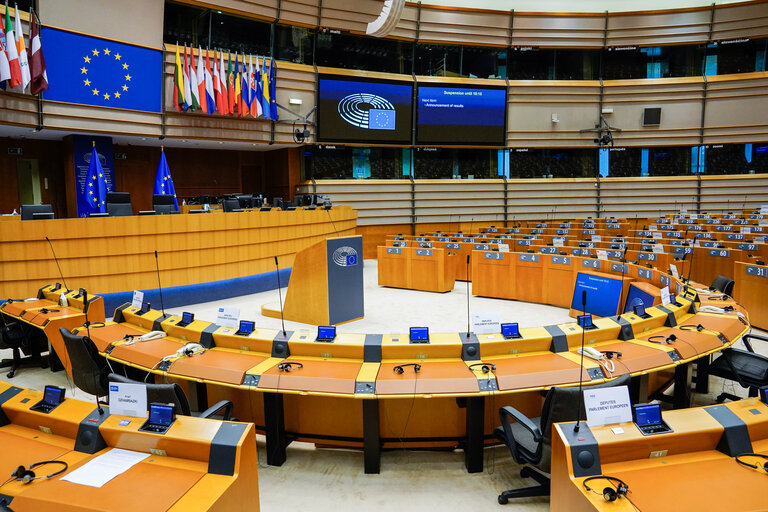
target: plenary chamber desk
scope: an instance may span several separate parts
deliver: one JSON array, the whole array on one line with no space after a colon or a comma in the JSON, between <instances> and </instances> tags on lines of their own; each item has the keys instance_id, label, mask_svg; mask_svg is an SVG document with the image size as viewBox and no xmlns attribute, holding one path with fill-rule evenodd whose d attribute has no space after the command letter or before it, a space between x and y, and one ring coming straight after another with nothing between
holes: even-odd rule
<instances>
[{"instance_id":1,"label":"plenary chamber desk","mask_svg":"<svg viewBox=\"0 0 768 512\"><path fill-rule=\"evenodd\" d=\"M734 306L735 312L723 314L699 313L696 306L706 300L690 288L687 293L678 293L678 305L649 307L645 319L630 313L596 320L597 329L584 332L585 343L598 349L620 351L623 355L613 371L593 360L585 359L582 368L577 352L584 331L575 323L521 329L521 339L505 339L501 334L433 333L428 343L410 343L407 334L339 334L332 343L316 342L314 332L259 329L247 336L235 336L235 330L197 319L186 327L177 327L180 318L151 310L141 315L130 305L119 306L112 321L102 328L90 328L90 335L101 353L141 379L145 371L184 384L202 409L212 400L231 399L238 418L252 421L267 438L267 463L280 465L285 461L287 444L294 439L322 444L364 448L365 472L378 472L381 448L424 447L464 447L467 467L470 472L482 471L482 446L493 441L494 413L500 406L511 405L532 416L542 408L541 390L554 386L573 386L582 378L588 386L630 373L634 400L638 402L657 389L656 382L675 376L675 406L689 406L689 363L703 359L737 341L749 328L746 313L730 299L717 304ZM626 264L625 276L682 291L683 283L658 271ZM574 273L583 268L617 274L615 263L572 256L569 261ZM145 342L126 343L125 337L161 329L169 336ZM187 342L198 342L206 349L189 357L177 352ZM651 336L667 337L675 332L679 342L654 343ZM562 286L562 281L546 282L542 275L541 287ZM691 333L685 326L702 324L706 330ZM483 363L495 365L495 370L483 371ZM538 261L543 266L552 255L543 255Z\"/></svg>"},{"instance_id":2,"label":"plenary chamber desk","mask_svg":"<svg viewBox=\"0 0 768 512\"><path fill-rule=\"evenodd\" d=\"M104 414L100 414L94 403L67 398L47 414L30 409L43 398L43 393L0 383L0 472L4 479L22 465L27 468L36 461L59 460L69 465L65 471L48 479L44 476L62 469L63 464L44 465L33 469L39 478L27 484L11 478L0 489L0 500L16 512L45 512L109 510L116 512L174 512L215 511L223 512L259 510L257 450L253 428L251 424L183 416L178 416L166 433L162 435L138 430L145 418L110 415L109 407L103 406ZM114 447L151 455L98 488L61 479Z\"/></svg>"}]
</instances>

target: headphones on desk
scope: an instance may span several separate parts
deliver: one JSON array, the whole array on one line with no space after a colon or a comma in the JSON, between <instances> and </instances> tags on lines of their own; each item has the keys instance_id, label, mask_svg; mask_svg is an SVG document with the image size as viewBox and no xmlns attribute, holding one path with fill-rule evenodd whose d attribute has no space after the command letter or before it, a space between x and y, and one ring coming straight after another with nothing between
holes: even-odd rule
<instances>
[{"instance_id":1,"label":"headphones on desk","mask_svg":"<svg viewBox=\"0 0 768 512\"><path fill-rule=\"evenodd\" d=\"M481 369L482 373L487 374L492 371L496 371L496 365L491 363L487 363L481 362L482 363L477 363L469 365L469 369L473 369L479 366Z\"/></svg>"},{"instance_id":2,"label":"headphones on desk","mask_svg":"<svg viewBox=\"0 0 768 512\"><path fill-rule=\"evenodd\" d=\"M605 351L601 351L602 355L603 353L607 359L611 359L615 356L618 359L622 357L622 353L618 351L606 350Z\"/></svg>"},{"instance_id":3,"label":"headphones on desk","mask_svg":"<svg viewBox=\"0 0 768 512\"><path fill-rule=\"evenodd\" d=\"M11 475L11 477L26 484L30 484L33 480L43 478L50 478L65 472L68 468L68 462L57 460L49 460L33 463L27 469L24 465L19 466ZM50 464L58 464L63 465L63 468L57 471L44 476L37 476L33 470L35 468Z\"/></svg>"},{"instance_id":4,"label":"headphones on desk","mask_svg":"<svg viewBox=\"0 0 768 512\"><path fill-rule=\"evenodd\" d=\"M586 490L597 494L601 494L606 502L612 502L617 500L618 498L625 497L629 491L628 485L619 478L603 475L588 477L582 483ZM603 489L601 493L588 486L587 482L598 479L602 480L606 480L615 484L615 488L607 486Z\"/></svg>"},{"instance_id":5,"label":"headphones on desk","mask_svg":"<svg viewBox=\"0 0 768 512\"><path fill-rule=\"evenodd\" d=\"M299 362L292 361L286 361L278 364L277 366L278 370L282 372L282 371L289 372L293 370L294 366L298 369L303 368L303 364Z\"/></svg>"},{"instance_id":6,"label":"headphones on desk","mask_svg":"<svg viewBox=\"0 0 768 512\"><path fill-rule=\"evenodd\" d=\"M414 372L417 373L421 370L421 365L417 363L407 363L409 364L404 364L398 365L393 368L393 371L397 374L402 375L404 372L404 367L411 366L415 367L414 368Z\"/></svg>"},{"instance_id":7,"label":"headphones on desk","mask_svg":"<svg viewBox=\"0 0 768 512\"><path fill-rule=\"evenodd\" d=\"M662 335L658 336L650 336L647 341L659 344L670 343L674 342L679 338L674 334L670 334L666 337Z\"/></svg>"},{"instance_id":8,"label":"headphones on desk","mask_svg":"<svg viewBox=\"0 0 768 512\"><path fill-rule=\"evenodd\" d=\"M752 464L740 459L743 457L756 457L768 460L768 455L761 454L755 453L743 453L735 457L735 460L738 464L755 469L762 469L768 473L768 462L762 463L763 464L758 463Z\"/></svg>"}]
</instances>

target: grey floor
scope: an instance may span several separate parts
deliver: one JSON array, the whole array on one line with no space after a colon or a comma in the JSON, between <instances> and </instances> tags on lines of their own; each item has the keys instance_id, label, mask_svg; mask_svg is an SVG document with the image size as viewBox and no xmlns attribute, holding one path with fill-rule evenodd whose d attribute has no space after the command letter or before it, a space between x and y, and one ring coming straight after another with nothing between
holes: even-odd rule
<instances>
[{"instance_id":1,"label":"grey floor","mask_svg":"<svg viewBox=\"0 0 768 512\"><path fill-rule=\"evenodd\" d=\"M332 511L362 506L367 511L440 507L444 511L464 511L476 508L492 507L511 510L532 511L548 510L548 498L523 498L503 507L497 504L496 497L501 490L534 484L519 478L520 466L514 463L505 447L487 448L485 454L485 472L469 475L463 467L463 452L395 451L383 452L380 475L364 475L362 452L351 450L319 449L309 443L294 443L289 446L287 463L280 467L266 466L264 462L264 437L257 435L260 457L259 481L261 510L268 512L281 510ZM365 260L365 319L338 326L339 332L406 333L409 326L426 325L433 332L466 331L467 284L458 281L452 293L440 294L378 287L376 260ZM548 325L570 321L567 309L536 304L470 297L471 313L497 312L503 321L518 321L521 327ZM218 306L240 307L240 319L255 319L258 326L279 328L280 320L260 316L260 308L264 303L278 303L277 290L219 301L167 309L172 313L180 314L182 310L193 312L199 318L214 321ZM7 379L5 370L0 370L0 378L18 386L41 390L45 384L66 385L68 396L88 400L93 398L74 388L64 372L53 373L40 369L21 369L12 380ZM746 397L746 390L712 377L709 395L694 394L694 403L699 406L714 403L714 397L724 390ZM315 331L313 326L286 321L286 329ZM755 349L768 355L768 344L756 344ZM10 351L0 351L0 357L10 357Z\"/></svg>"}]
</instances>

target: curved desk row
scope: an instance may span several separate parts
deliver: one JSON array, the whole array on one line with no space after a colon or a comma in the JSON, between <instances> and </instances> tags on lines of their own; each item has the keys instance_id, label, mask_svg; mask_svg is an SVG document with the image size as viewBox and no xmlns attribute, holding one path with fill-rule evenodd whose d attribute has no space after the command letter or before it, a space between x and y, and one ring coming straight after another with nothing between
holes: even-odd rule
<instances>
[{"instance_id":1,"label":"curved desk row","mask_svg":"<svg viewBox=\"0 0 768 512\"><path fill-rule=\"evenodd\" d=\"M597 329L585 333L585 343L601 350L616 350L624 354L613 369L587 358L582 368L577 353L583 330L574 323L521 329L522 339L506 340L499 334L434 333L427 344L410 343L407 334L341 334L331 343L317 342L313 332L258 329L247 337L235 335L235 330L199 320L185 327L178 327L179 318L151 310L142 316L130 305L121 306L105 328L91 328L91 336L100 351L112 361L168 378L185 381L201 407L207 407L208 399L231 398L235 404L238 417L253 420L267 435L268 464L282 464L288 438L366 448L366 472L377 472L380 447L413 446L465 446L469 471L482 470L482 445L489 440L496 421L487 412L509 403L531 414L542 406L539 391L555 385L576 385L581 377L587 384L599 383L629 372L633 378L633 394L638 401L648 394L649 373L671 371L679 378L675 397L677 406L685 406L689 399L686 380L688 364L731 345L747 331L749 323L735 313L722 315L696 312L697 295L692 291L679 298L680 306L650 308L646 319L629 314L596 320ZM652 270L629 265L628 276L660 285L668 278L673 288L683 285L670 277ZM162 328L169 336L146 342L130 343L123 338ZM177 351L189 342L198 342L208 349L192 356L177 355ZM680 342L664 344L648 341L648 337L676 334ZM570 264L580 266L591 259L573 257ZM702 324L706 330L690 332L686 326ZM538 286L562 286L556 281ZM418 373L409 365L421 365ZM543 259L534 262L544 267Z\"/></svg>"}]
</instances>

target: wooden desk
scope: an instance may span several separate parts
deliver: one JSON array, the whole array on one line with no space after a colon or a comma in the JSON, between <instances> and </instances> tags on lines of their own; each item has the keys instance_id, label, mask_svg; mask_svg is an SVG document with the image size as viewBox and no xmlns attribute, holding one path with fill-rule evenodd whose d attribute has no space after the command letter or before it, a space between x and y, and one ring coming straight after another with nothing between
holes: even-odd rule
<instances>
[{"instance_id":1,"label":"wooden desk","mask_svg":"<svg viewBox=\"0 0 768 512\"><path fill-rule=\"evenodd\" d=\"M768 295L768 266L764 266L740 262L734 262L733 279L735 280L733 294L735 299L749 312L754 325L763 329L768 328L768 301L765 300Z\"/></svg>"},{"instance_id":2,"label":"wooden desk","mask_svg":"<svg viewBox=\"0 0 768 512\"><path fill-rule=\"evenodd\" d=\"M454 277L455 271L446 264L447 253L445 249L409 247L391 247L379 246L377 251L378 257L378 285L383 286L396 287L445 293L452 290L455 284Z\"/></svg>"}]
</instances>

